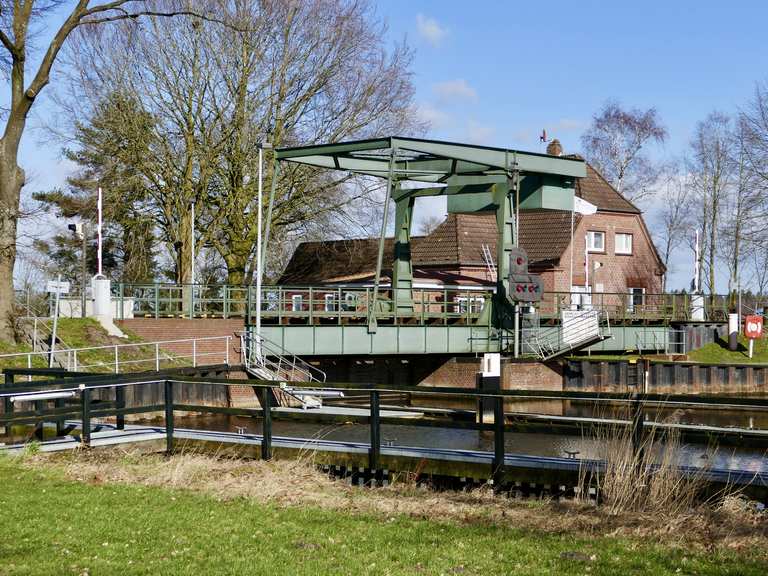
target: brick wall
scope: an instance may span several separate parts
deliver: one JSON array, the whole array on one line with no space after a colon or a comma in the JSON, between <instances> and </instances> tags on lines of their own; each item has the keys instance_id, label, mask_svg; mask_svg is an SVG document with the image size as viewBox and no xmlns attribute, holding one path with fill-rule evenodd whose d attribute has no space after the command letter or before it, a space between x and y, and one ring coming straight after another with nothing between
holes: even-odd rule
<instances>
[{"instance_id":1,"label":"brick wall","mask_svg":"<svg viewBox=\"0 0 768 576\"><path fill-rule=\"evenodd\" d=\"M503 389L511 389L562 390L562 368L556 363L546 363L522 361L518 362L503 362ZM474 388L476 383L476 374L480 369L480 359L457 357L445 362L420 382L423 386Z\"/></svg>"},{"instance_id":2,"label":"brick wall","mask_svg":"<svg viewBox=\"0 0 768 576\"><path fill-rule=\"evenodd\" d=\"M590 285L602 284L604 293L617 292L626 293L628 288L645 288L647 293L661 293L660 265L653 251L652 243L639 215L607 212L598 212L593 215L583 216L574 234L574 284L583 286L585 277L584 265L585 243L585 234L589 231L600 231L605 233L605 251L601 253L589 253L589 262L600 262L603 266L596 271L590 270ZM555 291L569 291L570 247L564 251L560 261L559 273L555 275L553 286ZM624 255L615 253L615 233L632 233L632 255Z\"/></svg>"},{"instance_id":3,"label":"brick wall","mask_svg":"<svg viewBox=\"0 0 768 576\"><path fill-rule=\"evenodd\" d=\"M239 350L240 342L235 333L244 330L244 319L226 319L136 318L117 321L118 326L125 329L150 342L219 336L231 336L229 348L229 364L240 364ZM199 364L211 364L224 363L227 359L224 339L196 342L195 349ZM258 407L258 402L251 386L233 386L228 389L228 405L236 407ZM192 355L194 346L190 343L162 344L161 349L173 355ZM245 373L230 373L229 377L233 379L247 379Z\"/></svg>"},{"instance_id":4,"label":"brick wall","mask_svg":"<svg viewBox=\"0 0 768 576\"><path fill-rule=\"evenodd\" d=\"M145 340L151 342L197 338L227 336L232 336L229 348L229 360L231 364L239 364L239 340L234 334L245 329L243 319L186 319L168 318L152 319L136 318L115 322L119 327L124 328ZM223 340L216 340L197 342L195 346L199 361L207 364L224 363L226 359L226 352ZM186 343L162 344L161 349L177 355L191 355L193 351L193 345L190 341Z\"/></svg>"}]
</instances>

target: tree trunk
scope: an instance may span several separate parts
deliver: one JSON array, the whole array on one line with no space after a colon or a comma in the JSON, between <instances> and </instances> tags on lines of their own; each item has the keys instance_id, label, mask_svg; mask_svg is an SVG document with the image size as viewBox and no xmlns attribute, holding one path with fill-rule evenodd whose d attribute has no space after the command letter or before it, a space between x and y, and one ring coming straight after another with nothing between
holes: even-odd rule
<instances>
[{"instance_id":1,"label":"tree trunk","mask_svg":"<svg viewBox=\"0 0 768 576\"><path fill-rule=\"evenodd\" d=\"M14 342L15 336L12 324L12 315L14 304L14 290L13 277L16 254L16 238L20 192L25 182L25 175L23 170L17 165L15 150L9 150L8 142L0 142L0 340ZM17 145L12 148L17 149Z\"/></svg>"}]
</instances>

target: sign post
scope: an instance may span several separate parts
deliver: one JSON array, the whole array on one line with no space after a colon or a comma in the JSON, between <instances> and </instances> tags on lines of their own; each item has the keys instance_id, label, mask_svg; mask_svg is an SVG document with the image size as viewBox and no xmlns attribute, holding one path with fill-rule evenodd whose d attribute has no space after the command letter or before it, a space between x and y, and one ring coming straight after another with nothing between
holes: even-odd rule
<instances>
[{"instance_id":1,"label":"sign post","mask_svg":"<svg viewBox=\"0 0 768 576\"><path fill-rule=\"evenodd\" d=\"M749 358L753 358L753 348L754 340L762 337L763 323L763 317L759 315L749 315L745 317L744 330L745 335L749 340Z\"/></svg>"},{"instance_id":2,"label":"sign post","mask_svg":"<svg viewBox=\"0 0 768 576\"><path fill-rule=\"evenodd\" d=\"M70 286L68 282L61 282L61 275L59 274L56 281L49 281L47 284L47 292L55 294L55 301L52 332L51 335L51 341L49 349L49 368L53 368L57 333L57 328L60 303L60 295L63 293L68 295Z\"/></svg>"}]
</instances>

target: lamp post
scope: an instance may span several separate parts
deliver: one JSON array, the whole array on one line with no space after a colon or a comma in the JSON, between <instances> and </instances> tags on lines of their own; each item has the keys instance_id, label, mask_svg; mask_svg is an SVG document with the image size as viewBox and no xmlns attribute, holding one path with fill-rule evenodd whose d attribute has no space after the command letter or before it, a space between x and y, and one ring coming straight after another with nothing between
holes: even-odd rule
<instances>
[{"instance_id":1,"label":"lamp post","mask_svg":"<svg viewBox=\"0 0 768 576\"><path fill-rule=\"evenodd\" d=\"M262 227L263 181L263 150L272 148L271 143L261 142L258 146L258 182L257 205L257 251L256 298L256 333L259 340L261 334L262 285L263 267Z\"/></svg>"}]
</instances>

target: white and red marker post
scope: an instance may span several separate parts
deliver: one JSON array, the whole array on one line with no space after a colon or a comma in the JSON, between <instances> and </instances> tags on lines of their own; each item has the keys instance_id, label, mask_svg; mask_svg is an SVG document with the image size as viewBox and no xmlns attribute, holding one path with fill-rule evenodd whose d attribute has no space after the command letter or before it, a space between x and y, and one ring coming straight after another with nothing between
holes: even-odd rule
<instances>
[{"instance_id":1,"label":"white and red marker post","mask_svg":"<svg viewBox=\"0 0 768 576\"><path fill-rule=\"evenodd\" d=\"M744 323L744 334L749 340L749 358L753 358L753 348L754 340L762 337L763 325L763 317L760 315L746 315Z\"/></svg>"}]
</instances>

